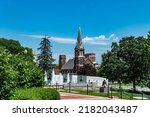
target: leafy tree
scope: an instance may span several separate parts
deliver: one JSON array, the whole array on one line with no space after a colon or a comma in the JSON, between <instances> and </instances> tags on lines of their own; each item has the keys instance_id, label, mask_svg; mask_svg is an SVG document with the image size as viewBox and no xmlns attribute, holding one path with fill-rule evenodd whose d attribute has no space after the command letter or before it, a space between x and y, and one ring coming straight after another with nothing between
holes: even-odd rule
<instances>
[{"instance_id":1,"label":"leafy tree","mask_svg":"<svg viewBox=\"0 0 150 117\"><path fill-rule=\"evenodd\" d=\"M11 65L10 62L12 60L13 56L5 49L1 47L0 48L0 99L7 99L12 95L13 91L14 90L15 90L17 85L17 81L18 71L15 70L15 66Z\"/></svg>"},{"instance_id":2,"label":"leafy tree","mask_svg":"<svg viewBox=\"0 0 150 117\"><path fill-rule=\"evenodd\" d=\"M147 53L149 60L148 60L150 64L150 32L149 30L147 37L146 41L145 42L145 46L144 44L145 47L145 51L146 49ZM150 74L149 72L148 79L146 80L142 80L144 81L140 84L143 86L144 85L150 88Z\"/></svg>"},{"instance_id":3,"label":"leafy tree","mask_svg":"<svg viewBox=\"0 0 150 117\"><path fill-rule=\"evenodd\" d=\"M127 83L132 82L133 84L133 89L136 90L136 85L147 79L149 72L149 64L148 60L149 58L147 52L147 51L144 47L145 39L142 37L138 37L136 38L132 36L128 37L126 37L119 41L121 42L118 43L118 47L116 46L118 49L113 52L114 47L113 47L111 51L104 55L103 56L102 67L100 68L101 74L106 76L114 79L115 80L121 79L125 82ZM114 52L117 54L115 56Z\"/></svg>"},{"instance_id":4,"label":"leafy tree","mask_svg":"<svg viewBox=\"0 0 150 117\"><path fill-rule=\"evenodd\" d=\"M9 98L12 94L17 88L37 87L40 87L44 85L44 77L43 70L38 67L33 61L26 60L22 57L18 55L9 54L11 53L6 49L2 47L0 47L0 99L9 99Z\"/></svg>"},{"instance_id":5,"label":"leafy tree","mask_svg":"<svg viewBox=\"0 0 150 117\"><path fill-rule=\"evenodd\" d=\"M18 78L17 87L27 87L25 88L32 87L40 87L44 85L44 77L43 70L41 68L40 69L36 63L30 61L24 60L25 59L20 57L16 55L15 55L12 60L14 64L15 68L15 70L19 72L18 74Z\"/></svg>"},{"instance_id":6,"label":"leafy tree","mask_svg":"<svg viewBox=\"0 0 150 117\"><path fill-rule=\"evenodd\" d=\"M129 66L127 72L127 78L125 78L129 81L128 82L132 81L133 83L133 89L136 90L136 85L143 81L144 80L146 80L148 76L149 72L149 64L148 60L149 58L147 52L148 51L144 49L144 47L145 39L142 37L138 37L136 38L132 36L124 38L120 41L119 47L120 45L120 55L121 57L128 65Z\"/></svg>"},{"instance_id":7,"label":"leafy tree","mask_svg":"<svg viewBox=\"0 0 150 117\"><path fill-rule=\"evenodd\" d=\"M85 64L83 67L82 66L78 72L79 75L83 75L92 76L96 76L97 75L97 71L96 70L93 66L89 64Z\"/></svg>"},{"instance_id":8,"label":"leafy tree","mask_svg":"<svg viewBox=\"0 0 150 117\"><path fill-rule=\"evenodd\" d=\"M30 48L21 46L21 43L20 45L19 41L14 40L10 39L10 40L4 38L0 38L0 46L5 48L10 51L11 54L18 54L20 56L24 57L25 59L33 61L34 58L32 49Z\"/></svg>"},{"instance_id":9,"label":"leafy tree","mask_svg":"<svg viewBox=\"0 0 150 117\"><path fill-rule=\"evenodd\" d=\"M118 50L119 52L119 47L117 43L112 43L111 49L112 47L111 51L107 51L107 53L104 53L102 56L102 62L99 73L100 73L100 76L107 77L110 81L115 82L113 81L118 81L120 85L119 87L121 87L121 83L124 82L125 82L126 70L128 67L125 62L126 61L124 61L120 58L119 57Z\"/></svg>"},{"instance_id":10,"label":"leafy tree","mask_svg":"<svg viewBox=\"0 0 150 117\"><path fill-rule=\"evenodd\" d=\"M40 47L37 49L40 50L40 54L38 56L39 66L45 71L48 78L49 80L51 78L52 72L52 68L53 70L52 66L52 62L54 62L54 58L53 60L52 55L51 46L52 48L50 41L49 42L49 37L47 37L46 34L44 38L42 38L41 44L40 42Z\"/></svg>"}]
</instances>

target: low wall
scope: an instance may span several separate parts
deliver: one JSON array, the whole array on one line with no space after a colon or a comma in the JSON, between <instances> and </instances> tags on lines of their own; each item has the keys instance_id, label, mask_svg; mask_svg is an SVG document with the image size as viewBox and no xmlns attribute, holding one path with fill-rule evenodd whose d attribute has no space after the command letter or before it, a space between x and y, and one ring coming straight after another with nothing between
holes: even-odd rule
<instances>
[{"instance_id":1,"label":"low wall","mask_svg":"<svg viewBox=\"0 0 150 117\"><path fill-rule=\"evenodd\" d=\"M104 79L106 82L106 84L108 84L108 80L106 78L91 76L74 75L71 74L63 75L62 74L58 75L52 74L52 79L51 84L56 84L56 83L60 85L62 85L66 83L70 83L69 82L76 84L83 83L91 83L96 86L100 86L98 87L102 86Z\"/></svg>"}]
</instances>

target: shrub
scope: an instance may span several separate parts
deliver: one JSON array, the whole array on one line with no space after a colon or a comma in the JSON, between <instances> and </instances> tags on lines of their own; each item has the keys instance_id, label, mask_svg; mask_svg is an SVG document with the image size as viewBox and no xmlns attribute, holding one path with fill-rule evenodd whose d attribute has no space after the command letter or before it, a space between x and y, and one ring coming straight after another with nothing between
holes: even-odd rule
<instances>
[{"instance_id":1,"label":"shrub","mask_svg":"<svg viewBox=\"0 0 150 117\"><path fill-rule=\"evenodd\" d=\"M36 87L40 87L44 86L44 74L42 69L38 67L38 65L32 61L26 60L23 57L16 55L11 54L8 50L2 47L0 47L0 99L9 99L12 94L14 91L15 90L19 88L25 88Z\"/></svg>"},{"instance_id":2,"label":"shrub","mask_svg":"<svg viewBox=\"0 0 150 117\"><path fill-rule=\"evenodd\" d=\"M0 47L0 99L9 99L9 98L12 94L14 89L15 89L17 85L17 81L18 71L14 70L16 68L11 64L9 64L12 59L12 55L5 49Z\"/></svg>"},{"instance_id":3,"label":"shrub","mask_svg":"<svg viewBox=\"0 0 150 117\"><path fill-rule=\"evenodd\" d=\"M32 88L24 89L19 89L14 92L13 97L12 95L10 99L15 100L58 100L60 99L60 95L59 94L55 89L45 88L34 88L36 87Z\"/></svg>"}]
</instances>

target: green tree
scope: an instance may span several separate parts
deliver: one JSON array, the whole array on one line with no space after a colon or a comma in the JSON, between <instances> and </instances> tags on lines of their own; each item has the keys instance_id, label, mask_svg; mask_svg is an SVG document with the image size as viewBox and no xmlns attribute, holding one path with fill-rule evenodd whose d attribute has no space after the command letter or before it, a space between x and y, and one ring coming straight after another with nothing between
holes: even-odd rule
<instances>
[{"instance_id":1,"label":"green tree","mask_svg":"<svg viewBox=\"0 0 150 117\"><path fill-rule=\"evenodd\" d=\"M15 90L17 85L17 81L18 71L15 70L15 66L11 65L10 62L12 60L13 56L5 49L4 48L0 47L0 99L9 99L10 95L11 96L13 92L13 90Z\"/></svg>"},{"instance_id":2,"label":"green tree","mask_svg":"<svg viewBox=\"0 0 150 117\"><path fill-rule=\"evenodd\" d=\"M40 42L40 47L37 49L40 50L40 55L39 53L38 58L39 66L44 70L46 74L48 79L50 79L52 74L52 68L53 70L52 66L52 62L54 62L54 58L53 60L52 55L51 46L52 48L50 41L49 42L49 37L47 37L46 34L44 38L43 36L41 43Z\"/></svg>"},{"instance_id":3,"label":"green tree","mask_svg":"<svg viewBox=\"0 0 150 117\"><path fill-rule=\"evenodd\" d=\"M0 46L6 48L9 52L10 50L10 53L14 55L17 54L20 56L25 57L23 58L31 61L33 61L34 58L32 49L30 48L21 46L21 43L20 45L19 41L14 40L10 39L10 40L4 38L0 38Z\"/></svg>"},{"instance_id":4,"label":"green tree","mask_svg":"<svg viewBox=\"0 0 150 117\"><path fill-rule=\"evenodd\" d=\"M40 68L39 68L37 64L32 61L28 60L26 60L22 57L17 54L17 55L12 54L6 49L2 47L0 47L0 99L9 99L10 97L17 88L22 88L35 87L39 87L44 86L44 77L43 70Z\"/></svg>"},{"instance_id":5,"label":"green tree","mask_svg":"<svg viewBox=\"0 0 150 117\"><path fill-rule=\"evenodd\" d=\"M125 82L126 71L128 67L126 63L119 57L119 47L117 43L112 43L111 50L112 51L107 51L107 53L104 53L102 56L102 62L99 72L100 76L102 76L108 78L110 81L115 82L113 81L118 81L118 82L120 85L119 87L121 87L121 84L123 82Z\"/></svg>"},{"instance_id":6,"label":"green tree","mask_svg":"<svg viewBox=\"0 0 150 117\"><path fill-rule=\"evenodd\" d=\"M83 75L92 76L96 76L97 74L97 72L95 68L93 68L95 67L89 64L85 64L83 67L82 66L78 72L79 75Z\"/></svg>"},{"instance_id":7,"label":"green tree","mask_svg":"<svg viewBox=\"0 0 150 117\"><path fill-rule=\"evenodd\" d=\"M40 87L44 85L44 77L43 70L40 68L39 68L37 64L33 62L28 60L24 60L24 58L17 56L19 55L14 55L13 59L12 60L15 67L15 70L19 72L18 74L18 78L17 87L21 87L19 88L26 87L26 88L33 87Z\"/></svg>"},{"instance_id":8,"label":"green tree","mask_svg":"<svg viewBox=\"0 0 150 117\"><path fill-rule=\"evenodd\" d=\"M149 58L147 52L148 51L144 48L145 38L141 37L138 37L136 38L132 36L128 37L126 37L119 41L118 46L116 51L115 49L116 55L113 53L114 46L110 52L108 50L108 53L103 57L102 66L100 70L101 75L105 75L109 78L110 77L114 79L114 80L121 79L125 82L127 83L132 82L134 91L136 90L136 85L141 83L143 80L147 80L149 72ZM117 76L116 78L113 76Z\"/></svg>"},{"instance_id":9,"label":"green tree","mask_svg":"<svg viewBox=\"0 0 150 117\"><path fill-rule=\"evenodd\" d=\"M131 82L132 80L134 92L136 89L136 85L141 83L143 80L147 80L147 79L149 72L149 63L148 59L149 59L147 52L144 47L145 39L144 37L138 37L136 38L132 36L124 38L119 42L120 50L119 52L121 57L128 65L129 66L127 72L127 78L126 78L128 82Z\"/></svg>"},{"instance_id":10,"label":"green tree","mask_svg":"<svg viewBox=\"0 0 150 117\"><path fill-rule=\"evenodd\" d=\"M145 42L145 49L147 52L147 54L149 58L148 62L149 61L150 64L150 32L149 30L146 41ZM148 79L147 80L143 80L143 81L141 85L144 86L142 85L149 87L150 89L150 74L149 72Z\"/></svg>"}]
</instances>

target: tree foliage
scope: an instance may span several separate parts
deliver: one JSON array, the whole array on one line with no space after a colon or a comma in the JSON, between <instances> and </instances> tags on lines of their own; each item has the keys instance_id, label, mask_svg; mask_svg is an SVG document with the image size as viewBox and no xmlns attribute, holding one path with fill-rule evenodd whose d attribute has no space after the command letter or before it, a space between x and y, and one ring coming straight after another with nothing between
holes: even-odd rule
<instances>
[{"instance_id":1,"label":"tree foliage","mask_svg":"<svg viewBox=\"0 0 150 117\"><path fill-rule=\"evenodd\" d=\"M42 40L40 44L40 47L37 49L40 50L40 54L38 55L38 59L39 65L42 69L43 67L44 72L45 70L49 79L50 78L52 73L52 68L53 70L52 66L52 62L54 62L54 58L53 60L52 55L51 46L52 48L50 41L49 42L49 37L45 36L46 37L42 38Z\"/></svg>"},{"instance_id":2,"label":"tree foliage","mask_svg":"<svg viewBox=\"0 0 150 117\"><path fill-rule=\"evenodd\" d=\"M11 54L5 49L4 50L1 46L0 48L0 99L7 99L12 95L13 91L16 87L17 85L17 81L18 71L15 70L15 66L11 65L12 58L13 58Z\"/></svg>"},{"instance_id":3,"label":"tree foliage","mask_svg":"<svg viewBox=\"0 0 150 117\"><path fill-rule=\"evenodd\" d=\"M44 75L42 70L32 61L26 60L22 57L18 55L11 54L8 50L2 47L0 47L0 90L0 99L9 99L9 98L12 94L15 89L20 88L25 88L32 87L43 86L44 84Z\"/></svg>"},{"instance_id":4,"label":"tree foliage","mask_svg":"<svg viewBox=\"0 0 150 117\"><path fill-rule=\"evenodd\" d=\"M126 37L121 40L120 41L118 44L116 42L115 47L112 43L112 47L111 51L109 51L102 56L102 65L100 69L100 75L116 81L119 79L127 83L132 82L134 90L136 89L136 85L147 79L149 72L149 63L148 59L149 59L147 52L147 51L144 47L145 39L142 37L138 37L136 38L132 36L128 37Z\"/></svg>"},{"instance_id":5,"label":"tree foliage","mask_svg":"<svg viewBox=\"0 0 150 117\"><path fill-rule=\"evenodd\" d=\"M21 46L21 43L20 45L19 41L14 40L10 39L10 40L4 38L0 38L0 46L6 48L9 52L10 50L10 53L14 55L17 54L20 56L25 57L23 58L31 61L33 61L34 58L32 49L30 48Z\"/></svg>"},{"instance_id":6,"label":"tree foliage","mask_svg":"<svg viewBox=\"0 0 150 117\"><path fill-rule=\"evenodd\" d=\"M125 61L121 59L118 53L119 49L119 45L118 47L117 43L112 43L112 47L111 51L107 51L107 53L103 54L102 57L102 62L101 67L99 73L100 71L100 76L102 76L108 78L109 78L110 81L115 82L113 81L118 81L120 83L120 87L121 87L121 83L123 82L127 82L125 81L126 71L128 67L128 66Z\"/></svg>"},{"instance_id":7,"label":"tree foliage","mask_svg":"<svg viewBox=\"0 0 150 117\"><path fill-rule=\"evenodd\" d=\"M83 75L92 76L96 76L97 74L97 72L95 68L93 68L95 67L89 64L85 64L83 67L82 66L78 72L79 75Z\"/></svg>"},{"instance_id":8,"label":"tree foliage","mask_svg":"<svg viewBox=\"0 0 150 117\"><path fill-rule=\"evenodd\" d=\"M149 64L150 62L150 31L149 31L147 36L147 40L145 42L145 49L147 50L147 54L149 57ZM142 85L144 85L150 88L150 73L147 80L143 80Z\"/></svg>"}]
</instances>

